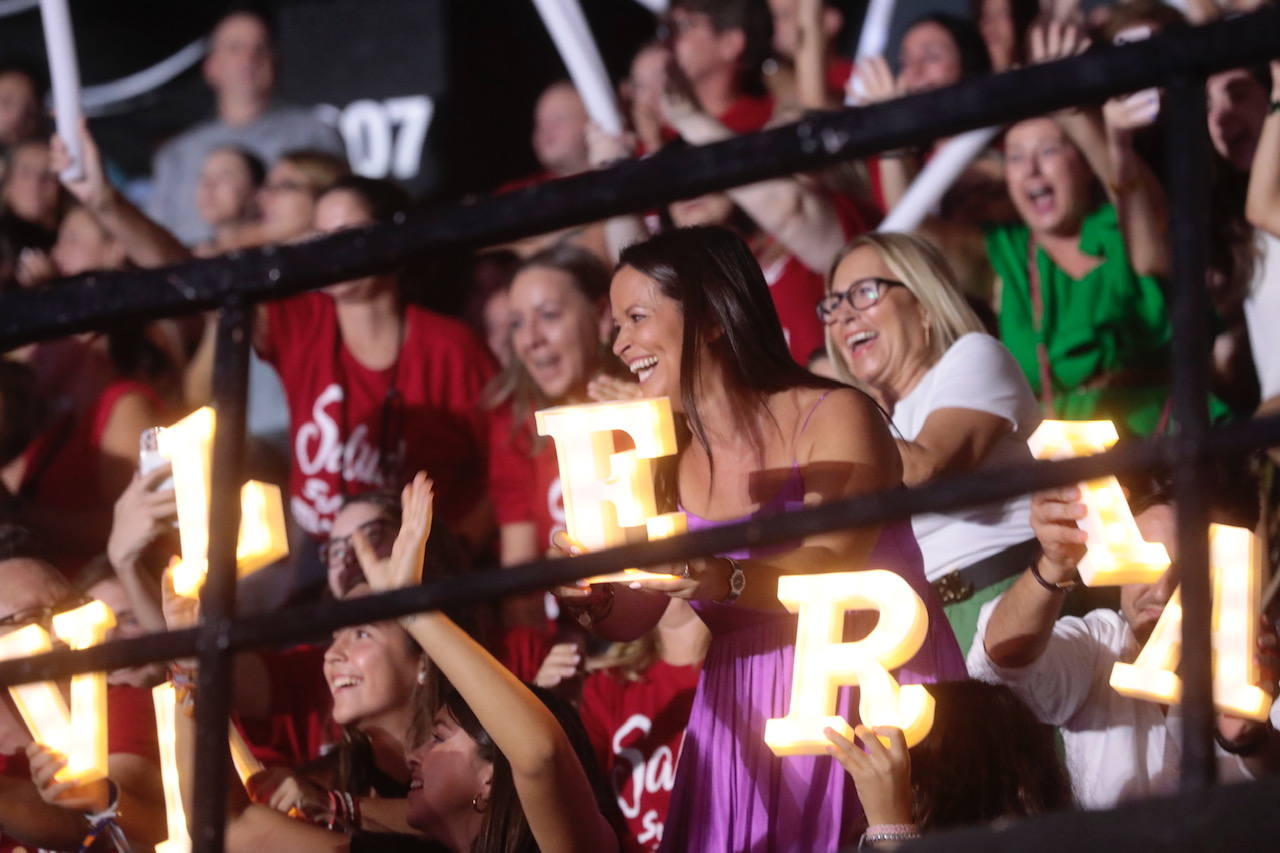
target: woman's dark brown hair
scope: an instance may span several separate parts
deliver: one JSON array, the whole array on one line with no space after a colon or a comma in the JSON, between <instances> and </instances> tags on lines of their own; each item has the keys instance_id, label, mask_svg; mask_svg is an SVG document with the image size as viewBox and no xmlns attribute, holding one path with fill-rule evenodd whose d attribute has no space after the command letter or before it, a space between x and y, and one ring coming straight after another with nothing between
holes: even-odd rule
<instances>
[{"instance_id":1,"label":"woman's dark brown hair","mask_svg":"<svg viewBox=\"0 0 1280 853\"><path fill-rule=\"evenodd\" d=\"M664 295L680 303L684 321L680 384L681 401L691 432L711 456L704 422L697 405L697 385L701 372L701 359L707 355L722 360L728 378L727 393L735 419L747 429L758 454L764 451L757 418L770 394L796 387L840 388L845 386L813 375L793 360L760 266L743 240L732 231L719 225L673 229L623 250L617 268L630 267L652 279Z\"/></svg>"},{"instance_id":2,"label":"woman's dark brown hair","mask_svg":"<svg viewBox=\"0 0 1280 853\"><path fill-rule=\"evenodd\" d=\"M980 824L1012 817L1026 817L1074 807L1070 779L1058 751L1053 728L1039 722L1025 705L1006 687L975 681L931 683L927 688L936 701L934 725L926 739L911 749L911 772L914 794L915 822L926 831Z\"/></svg>"}]
</instances>

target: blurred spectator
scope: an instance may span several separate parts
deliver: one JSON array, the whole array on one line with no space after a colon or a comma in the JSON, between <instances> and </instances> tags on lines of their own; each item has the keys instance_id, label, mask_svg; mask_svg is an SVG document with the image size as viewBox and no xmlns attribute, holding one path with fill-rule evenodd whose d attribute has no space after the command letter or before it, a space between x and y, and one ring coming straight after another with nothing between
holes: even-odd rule
<instances>
[{"instance_id":1,"label":"blurred spectator","mask_svg":"<svg viewBox=\"0 0 1280 853\"><path fill-rule=\"evenodd\" d=\"M535 108L533 133L531 138L532 148L539 163L550 177L564 177L584 171L588 168L587 154L584 133L588 117L580 95L569 80L560 80L547 87L540 96Z\"/></svg>"},{"instance_id":2,"label":"blurred spectator","mask_svg":"<svg viewBox=\"0 0 1280 853\"><path fill-rule=\"evenodd\" d=\"M764 84L762 67L772 48L772 18L764 0L674 0L670 6L671 49L675 63L691 85L697 105L734 133L745 133L761 129L773 115L774 103Z\"/></svg>"},{"instance_id":3,"label":"blurred spectator","mask_svg":"<svg viewBox=\"0 0 1280 853\"><path fill-rule=\"evenodd\" d=\"M86 815L102 811L112 798L106 778L62 790L50 780L44 787L31 782L35 768L60 767L66 759L32 743L31 735L8 700L0 702L0 827L0 849L15 850L15 842L34 848L57 850L79 849L86 835ZM152 701L148 689L109 683L106 702L109 778L123 807L117 825L134 846L150 846L161 842L167 833ZM87 602L39 553L29 532L13 525L0 523L0 624L4 632L33 624L48 624L49 617Z\"/></svg>"},{"instance_id":4,"label":"blurred spectator","mask_svg":"<svg viewBox=\"0 0 1280 853\"><path fill-rule=\"evenodd\" d=\"M544 90L536 103L531 146L542 170L533 175L504 184L496 191L500 193L511 192L548 181L580 173L589 167L585 134L588 118L581 98L571 81L561 80L553 83ZM510 246L520 257L527 257L556 243L569 242L585 247L601 257L605 254L603 229L600 225L587 224L519 240Z\"/></svg>"},{"instance_id":5,"label":"blurred spectator","mask_svg":"<svg viewBox=\"0 0 1280 853\"><path fill-rule=\"evenodd\" d=\"M310 148L341 154L344 149L338 132L320 121L309 109L271 104L276 80L275 33L271 22L259 12L234 11L226 15L214 29L203 68L205 80L214 91L217 116L169 141L157 154L153 166L154 183L148 213L190 246L209 240L213 230L201 220L195 201L196 186L207 153L220 146L239 146L271 164L287 149Z\"/></svg>"},{"instance_id":6,"label":"blurred spectator","mask_svg":"<svg viewBox=\"0 0 1280 853\"><path fill-rule=\"evenodd\" d=\"M11 66L0 66L0 153L22 141L41 135L43 129L41 125L40 85L35 76L25 67Z\"/></svg>"},{"instance_id":7,"label":"blurred spectator","mask_svg":"<svg viewBox=\"0 0 1280 853\"><path fill-rule=\"evenodd\" d=\"M875 55L859 61L857 72L862 87L861 104L880 102L904 95L916 94L953 85L964 79L990 72L992 68L985 44L974 25L968 20L944 13L936 13L919 18L910 25L904 34L899 49L899 71L895 77L886 59ZM903 196L922 166L922 152L912 149L901 149L881 153L868 162L873 193L882 211L889 212ZM970 170L983 166L979 160ZM935 147L946 140L937 140Z\"/></svg>"},{"instance_id":8,"label":"blurred spectator","mask_svg":"<svg viewBox=\"0 0 1280 853\"><path fill-rule=\"evenodd\" d=\"M508 250L492 250L477 254L471 260L467 278L469 298L463 315L469 324L483 339L500 366L505 367L511 361L511 321L509 301L509 289L511 281L521 262L519 256Z\"/></svg>"},{"instance_id":9,"label":"blurred spectator","mask_svg":"<svg viewBox=\"0 0 1280 853\"><path fill-rule=\"evenodd\" d=\"M258 220L257 196L265 178L265 168L258 158L242 148L227 146L215 149L206 156L196 189L196 206L203 221L214 229L213 238L196 249L198 254L210 255L245 245L246 230Z\"/></svg>"},{"instance_id":10,"label":"blurred spectator","mask_svg":"<svg viewBox=\"0 0 1280 853\"><path fill-rule=\"evenodd\" d=\"M59 203L62 198L57 176L50 166L50 148L45 140L29 139L15 145L10 151L8 168L5 173L2 199L4 208L9 214L49 232L57 231L59 219Z\"/></svg>"},{"instance_id":11,"label":"blurred spectator","mask_svg":"<svg viewBox=\"0 0 1280 853\"><path fill-rule=\"evenodd\" d=\"M990 58L992 72L1002 72L1023 65L1026 60L1028 31L1042 10L1039 0L971 0L971 11Z\"/></svg>"},{"instance_id":12,"label":"blurred spectator","mask_svg":"<svg viewBox=\"0 0 1280 853\"><path fill-rule=\"evenodd\" d=\"M1076 567L1085 550L1085 535L1075 524L1085 513L1078 488L1072 487L1035 495L1030 518L1044 552L1001 598L985 605L979 617L978 632L967 659L972 677L1009 686L1043 722L1061 727L1066 760L1080 805L1093 809L1111 808L1118 803L1177 790L1182 724L1181 708L1122 696L1109 683L1114 663L1132 662L1149 637L1177 585L1175 518L1172 506L1156 502L1135 514L1144 539L1163 543L1175 562L1157 582L1121 586L1121 610L1097 609L1081 617L1059 617L1066 591L1075 585ZM1225 782L1247 779L1278 768L1280 736L1268 725L1219 716L1218 779Z\"/></svg>"},{"instance_id":13,"label":"blurred spectator","mask_svg":"<svg viewBox=\"0 0 1280 853\"><path fill-rule=\"evenodd\" d=\"M291 506L295 520L318 541L327 537L333 518L347 495L375 487L398 487L411 471L430 470L435 481L438 516L472 547L484 546L491 527L483 488L488 439L486 419L476 404L493 366L483 346L462 322L401 302L396 274L383 274L332 284L322 292L308 293L264 305L255 329L255 347L279 372L290 404L292 441ZM324 233L387 221L409 206L406 195L390 183L349 176L337 182L315 205L315 228Z\"/></svg>"},{"instance_id":14,"label":"blurred spectator","mask_svg":"<svg viewBox=\"0 0 1280 853\"><path fill-rule=\"evenodd\" d=\"M767 78L771 89L783 104L794 104L807 109L818 109L843 105L845 89L853 70L853 61L837 51L834 43L844 27L844 16L839 4L833 0L767 0L773 21L773 51L776 58L791 66L795 79L788 84L780 81L786 75L774 73Z\"/></svg>"},{"instance_id":15,"label":"blurred spectator","mask_svg":"<svg viewBox=\"0 0 1280 853\"><path fill-rule=\"evenodd\" d=\"M1280 61L1271 63L1271 102L1255 152L1248 192L1248 219L1258 230L1257 238L1262 250L1244 305L1262 401L1261 411L1272 414L1280 413L1280 349L1270 337L1273 330L1271 324L1280 314L1280 111L1273 106L1280 101Z\"/></svg>"},{"instance_id":16,"label":"blurred spectator","mask_svg":"<svg viewBox=\"0 0 1280 853\"><path fill-rule=\"evenodd\" d=\"M623 103L627 105L632 129L636 135L640 153L652 153L662 147L672 134L669 128L665 128L660 103L661 95L666 82L666 68L671 59L670 51L660 42L650 42L639 49L631 61L628 78L622 82L620 89Z\"/></svg>"},{"instance_id":17,"label":"blurred spectator","mask_svg":"<svg viewBox=\"0 0 1280 853\"><path fill-rule=\"evenodd\" d=\"M312 232L316 200L339 180L351 173L346 161L339 156L322 151L307 149L285 151L271 167L260 189L258 203L261 210L260 234L249 236L260 243L275 243L293 240Z\"/></svg>"}]
</instances>

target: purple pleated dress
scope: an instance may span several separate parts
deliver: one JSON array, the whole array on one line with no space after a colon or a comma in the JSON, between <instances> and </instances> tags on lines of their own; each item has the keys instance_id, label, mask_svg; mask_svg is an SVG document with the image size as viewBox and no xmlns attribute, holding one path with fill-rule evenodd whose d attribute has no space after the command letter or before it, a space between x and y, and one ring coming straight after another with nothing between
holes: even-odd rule
<instances>
[{"instance_id":1,"label":"purple pleated dress","mask_svg":"<svg viewBox=\"0 0 1280 853\"><path fill-rule=\"evenodd\" d=\"M661 847L663 853L719 853L723 851L766 853L826 853L852 841L862 816L854 785L838 762L826 756L775 757L764 743L765 720L784 716L789 708L797 617L787 613L696 601L692 604L713 635L699 682L680 757ZM926 605L930 621L928 635L919 652L895 673L900 683L924 683L967 678L964 661L937 596L924 575L921 555L908 520L884 526L866 568L892 569L907 580ZM804 485L798 465L780 492L752 517L803 507ZM839 713L857 724L856 690L844 687L839 693ZM690 531L730 523L710 521L688 514ZM768 551L756 549L723 554L738 559L767 556Z\"/></svg>"}]
</instances>

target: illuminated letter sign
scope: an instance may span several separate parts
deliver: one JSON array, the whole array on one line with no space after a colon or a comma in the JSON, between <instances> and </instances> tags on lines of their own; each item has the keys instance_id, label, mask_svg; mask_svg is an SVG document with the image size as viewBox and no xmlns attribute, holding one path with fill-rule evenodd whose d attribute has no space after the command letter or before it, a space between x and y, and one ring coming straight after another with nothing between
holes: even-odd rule
<instances>
[{"instance_id":1,"label":"illuminated letter sign","mask_svg":"<svg viewBox=\"0 0 1280 853\"><path fill-rule=\"evenodd\" d=\"M549 408L535 413L538 435L550 436L555 443L563 492L568 537L588 551L626 543L628 529L644 528L648 538L655 539L675 535L686 530L684 513L657 514L652 460L676 454L677 448L671 404L664 398ZM587 579L592 582L672 577L628 570L624 573ZM615 452L613 435L615 431L628 434L636 445L634 450Z\"/></svg>"},{"instance_id":2,"label":"illuminated letter sign","mask_svg":"<svg viewBox=\"0 0 1280 853\"><path fill-rule=\"evenodd\" d=\"M829 742L822 732L827 726L853 739L852 726L842 717L835 714L838 688L847 685L860 685L859 717L867 727L892 726L902 729L909 747L921 741L932 726L934 701L922 685L899 686L888 670L906 663L925 642L929 617L922 601L901 576L883 569L829 574L782 576L778 582L778 600L799 617L794 657L792 691L787 717L766 720L764 741L776 755L824 754ZM852 610L878 610L878 620L868 636L855 642L842 642L845 612Z\"/></svg>"},{"instance_id":3,"label":"illuminated letter sign","mask_svg":"<svg viewBox=\"0 0 1280 853\"><path fill-rule=\"evenodd\" d=\"M1256 537L1246 529L1214 524L1210 526L1211 577L1213 590L1212 639L1214 662L1214 704L1220 712L1260 721L1267 719L1272 698L1255 684L1260 677L1255 656L1261 593L1260 547ZM1175 672L1181 653L1181 609L1179 589L1168 602L1147 643L1132 664L1115 663L1109 684L1124 696L1173 705L1181 701L1181 682Z\"/></svg>"},{"instance_id":4,"label":"illuminated letter sign","mask_svg":"<svg viewBox=\"0 0 1280 853\"><path fill-rule=\"evenodd\" d=\"M168 838L155 847L156 853L189 853L192 846L189 834L181 792L176 752L176 694L172 683L163 683L152 689L156 722L162 781L165 801Z\"/></svg>"},{"instance_id":5,"label":"illuminated letter sign","mask_svg":"<svg viewBox=\"0 0 1280 853\"><path fill-rule=\"evenodd\" d=\"M1086 516L1077 523L1087 533L1087 552L1077 567L1082 581L1092 587L1154 582L1161 577L1171 562L1163 545L1144 541L1139 532L1119 483L1114 475L1079 484L1082 501L1086 508ZM1033 455L1039 459L1063 459L1099 453L1116 443L1118 435L1111 421L1090 421L1074 422L1045 420L1027 442Z\"/></svg>"},{"instance_id":6,"label":"illuminated letter sign","mask_svg":"<svg viewBox=\"0 0 1280 853\"><path fill-rule=\"evenodd\" d=\"M170 427L159 430L159 451L172 464L174 486L177 504L182 561L173 571L174 588L178 594L190 597L197 595L207 572L209 502L215 417L212 408L202 407ZM241 489L241 522L237 545L237 566L240 577L249 574L287 555L288 551L282 500L278 486L249 480Z\"/></svg>"},{"instance_id":7,"label":"illuminated letter sign","mask_svg":"<svg viewBox=\"0 0 1280 853\"><path fill-rule=\"evenodd\" d=\"M58 685L52 680L9 687L10 694L34 740L65 756L68 763L55 774L55 781L85 783L104 778L108 775L107 757L106 674L102 672L76 674L71 678L69 710ZM81 649L101 643L115 623L115 616L106 604L95 600L74 610L56 615L53 619L54 634L66 642L72 650ZM50 635L40 625L29 625L0 638L0 659L19 658L51 651Z\"/></svg>"}]
</instances>

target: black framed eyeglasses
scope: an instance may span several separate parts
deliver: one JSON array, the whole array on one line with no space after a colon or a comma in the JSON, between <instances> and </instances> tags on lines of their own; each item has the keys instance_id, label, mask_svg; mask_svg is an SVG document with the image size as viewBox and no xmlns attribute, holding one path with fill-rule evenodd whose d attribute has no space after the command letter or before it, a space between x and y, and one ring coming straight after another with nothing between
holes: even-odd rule
<instances>
[{"instance_id":1,"label":"black framed eyeglasses","mask_svg":"<svg viewBox=\"0 0 1280 853\"><path fill-rule=\"evenodd\" d=\"M319 555L323 564L331 568L338 566L359 568L353 542L354 532L345 536L332 537L320 546ZM365 535L373 549L378 549L393 538L397 530L397 525L388 518L374 518L359 525L356 529Z\"/></svg>"},{"instance_id":2,"label":"black framed eyeglasses","mask_svg":"<svg viewBox=\"0 0 1280 853\"><path fill-rule=\"evenodd\" d=\"M81 592L74 592L61 600L51 605L27 608L10 613L0 617L0 628L8 628L23 627L30 624L49 626L54 616L76 609L92 602L94 598Z\"/></svg>"},{"instance_id":3,"label":"black framed eyeglasses","mask_svg":"<svg viewBox=\"0 0 1280 853\"><path fill-rule=\"evenodd\" d=\"M818 316L824 323L829 322L831 317L844 301L856 310L866 310L874 306L881 300L891 287L905 286L905 282L877 277L870 277L855 281L849 288L840 293L831 293L821 299L816 306Z\"/></svg>"}]
</instances>

